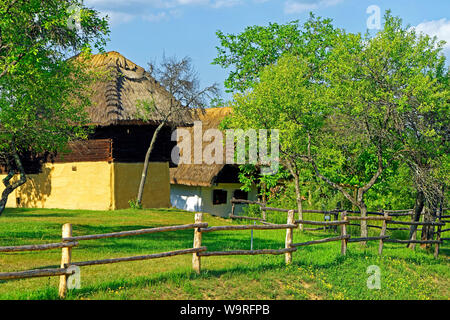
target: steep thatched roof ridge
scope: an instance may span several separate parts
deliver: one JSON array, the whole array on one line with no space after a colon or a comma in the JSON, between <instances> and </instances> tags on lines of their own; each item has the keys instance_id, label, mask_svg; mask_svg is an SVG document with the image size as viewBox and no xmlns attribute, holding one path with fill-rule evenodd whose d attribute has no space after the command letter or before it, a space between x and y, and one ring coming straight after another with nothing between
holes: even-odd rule
<instances>
[{"instance_id":1,"label":"steep thatched roof ridge","mask_svg":"<svg viewBox=\"0 0 450 320\"><path fill-rule=\"evenodd\" d=\"M144 69L117 52L113 51L107 53L92 55L87 62L88 67L102 72L102 79L95 82L92 87L93 91L91 98L91 105L87 110L92 124L104 126L116 124L143 124L136 116L136 107L139 101L154 101L159 108L163 108L168 106L168 101L171 97L169 93ZM191 123L190 114L187 109L185 114L181 115L179 119L172 118L171 121L178 123ZM156 114L150 119L156 123L162 119Z\"/></svg>"},{"instance_id":2,"label":"steep thatched roof ridge","mask_svg":"<svg viewBox=\"0 0 450 320\"><path fill-rule=\"evenodd\" d=\"M181 164L174 168L170 168L170 180L171 184L179 184L191 186L211 186L214 182L215 177L218 175L225 166L225 164L193 164L193 158L194 154L192 148L191 153L192 159L191 164ZM225 107L227 108L212 108L206 109L204 113L198 113L193 116L195 120L202 122L202 131L204 132L209 129L218 128L223 119L232 112L231 108ZM190 131L192 138L193 136L193 127L185 127L186 130ZM204 148L211 142L203 142L203 148Z\"/></svg>"}]
</instances>

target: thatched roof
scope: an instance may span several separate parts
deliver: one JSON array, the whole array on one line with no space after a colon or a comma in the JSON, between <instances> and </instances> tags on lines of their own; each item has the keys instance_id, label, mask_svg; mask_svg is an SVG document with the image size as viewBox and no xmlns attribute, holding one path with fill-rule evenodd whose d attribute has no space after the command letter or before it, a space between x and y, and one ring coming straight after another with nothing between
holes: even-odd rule
<instances>
[{"instance_id":1,"label":"thatched roof","mask_svg":"<svg viewBox=\"0 0 450 320\"><path fill-rule=\"evenodd\" d=\"M91 96L91 105L87 110L92 124L103 126L118 124L144 124L136 116L136 106L139 100L151 101L154 99L156 105L160 108L167 106L170 95L145 69L137 65L117 52L114 51L102 54L92 55L86 63L95 70L102 71L102 79L94 83L93 88L93 96ZM186 110L185 114L181 115L179 120L172 117L171 121L175 123L190 123L190 113ZM155 123L158 123L160 119L156 114L151 120Z\"/></svg>"},{"instance_id":2,"label":"thatched roof","mask_svg":"<svg viewBox=\"0 0 450 320\"><path fill-rule=\"evenodd\" d=\"M179 184L191 186L212 186L216 178L226 165L224 164L180 164L178 167L170 168L170 180L171 184ZM194 116L194 119L202 121L202 128L203 132L212 128L217 128L224 118L232 112L231 108L209 108L211 109L206 109L204 113L200 113ZM184 128L191 132L191 136L193 137L193 127L188 127ZM210 142L203 143L203 148L205 148ZM193 159L193 152L190 153ZM195 162L192 159L191 163ZM224 154L225 156L225 149Z\"/></svg>"}]
</instances>

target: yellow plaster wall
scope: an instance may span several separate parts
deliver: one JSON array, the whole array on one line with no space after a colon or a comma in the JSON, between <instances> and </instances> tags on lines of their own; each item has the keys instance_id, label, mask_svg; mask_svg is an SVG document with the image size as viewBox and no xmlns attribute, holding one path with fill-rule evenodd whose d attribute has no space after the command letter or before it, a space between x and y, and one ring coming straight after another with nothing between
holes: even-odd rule
<instances>
[{"instance_id":1,"label":"yellow plaster wall","mask_svg":"<svg viewBox=\"0 0 450 320\"><path fill-rule=\"evenodd\" d=\"M77 163L65 163L45 164L40 174L29 175L27 183L13 192L8 199L7 207L49 208L94 210L109 210L129 208L129 200L136 198L143 165L142 163L119 163L97 162L79 162ZM144 191L143 206L147 208L170 208L170 191L169 168L168 163L151 162L149 168L146 185ZM0 194L5 189L1 183ZM20 198L20 204L16 206L17 198ZM7 175L0 175L1 180Z\"/></svg>"},{"instance_id":2,"label":"yellow plaster wall","mask_svg":"<svg viewBox=\"0 0 450 320\"><path fill-rule=\"evenodd\" d=\"M145 208L170 208L170 191L169 168L168 162L151 162L149 168L144 191L143 199L142 203ZM129 208L129 200L136 198L143 167L143 163L114 163L114 204L116 209L120 209Z\"/></svg>"},{"instance_id":3,"label":"yellow plaster wall","mask_svg":"<svg viewBox=\"0 0 450 320\"><path fill-rule=\"evenodd\" d=\"M112 209L112 197L111 178L112 164L105 162L79 162L75 163L57 163L53 164L49 163L45 164L40 174L28 175L28 182L14 191L9 197L7 205L9 207L50 208L94 210L107 210ZM17 198L20 198L20 204L17 206ZM3 174L0 178L4 178ZM5 188L1 187L1 191Z\"/></svg>"}]
</instances>

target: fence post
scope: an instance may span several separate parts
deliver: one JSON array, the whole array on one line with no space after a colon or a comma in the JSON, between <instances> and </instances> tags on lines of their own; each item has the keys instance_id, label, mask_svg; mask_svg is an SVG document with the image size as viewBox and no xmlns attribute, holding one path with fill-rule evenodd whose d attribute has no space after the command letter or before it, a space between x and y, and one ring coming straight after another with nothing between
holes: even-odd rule
<instances>
[{"instance_id":1,"label":"fence post","mask_svg":"<svg viewBox=\"0 0 450 320\"><path fill-rule=\"evenodd\" d=\"M383 221L382 228L380 233L380 237L381 237L385 236L387 228L387 220L386 220L389 216L388 213L383 211L385 220L384 219ZM378 254L381 255L382 255L383 247L384 243L384 239L380 239L379 246Z\"/></svg>"},{"instance_id":2,"label":"fence post","mask_svg":"<svg viewBox=\"0 0 450 320\"><path fill-rule=\"evenodd\" d=\"M339 218L339 212L337 211L333 213L334 220L337 221ZM334 232L337 233L337 230L338 226L334 226Z\"/></svg>"},{"instance_id":3,"label":"fence post","mask_svg":"<svg viewBox=\"0 0 450 320\"><path fill-rule=\"evenodd\" d=\"M70 247L64 247L62 249L61 264L61 268L67 268L71 261L71 254L72 248ZM59 297L61 298L65 298L67 293L67 283L69 275L62 275L61 277L60 275L59 293ZM67 223L62 226L62 238L72 237L72 225L69 223Z\"/></svg>"},{"instance_id":4,"label":"fence post","mask_svg":"<svg viewBox=\"0 0 450 320\"><path fill-rule=\"evenodd\" d=\"M347 247L347 240L345 237L341 242L341 253L342 255L346 255ZM346 224L342 224L341 227L341 234L343 237L347 236L347 226ZM348 212L344 211L341 216L342 220L347 221L347 213Z\"/></svg>"},{"instance_id":5,"label":"fence post","mask_svg":"<svg viewBox=\"0 0 450 320\"><path fill-rule=\"evenodd\" d=\"M231 200L232 206L230 216L233 217L235 212L235 199L233 196Z\"/></svg>"},{"instance_id":6,"label":"fence post","mask_svg":"<svg viewBox=\"0 0 450 320\"><path fill-rule=\"evenodd\" d=\"M200 230L200 228L195 228L194 231L194 237L193 248L200 248L201 246L202 238L202 234ZM192 262L194 271L198 274L200 274L201 268L201 264L200 257L197 252L193 253L193 257ZM195 223L202 223L202 213L196 213L195 216Z\"/></svg>"},{"instance_id":7,"label":"fence post","mask_svg":"<svg viewBox=\"0 0 450 320\"><path fill-rule=\"evenodd\" d=\"M287 228L286 231L285 247L286 249L290 249L293 242L293 229L291 228ZM288 210L287 224L295 224L294 215L294 210ZM291 264L292 262L292 252L288 252L286 253L285 254L285 261L287 265Z\"/></svg>"},{"instance_id":8,"label":"fence post","mask_svg":"<svg viewBox=\"0 0 450 320\"><path fill-rule=\"evenodd\" d=\"M437 235L436 240L440 241L441 237L441 226L440 224L437 228ZM439 253L439 243L436 243L435 248L434 257L437 258ZM441 219L442 211L439 212L438 222L440 223L442 222Z\"/></svg>"},{"instance_id":9,"label":"fence post","mask_svg":"<svg viewBox=\"0 0 450 320\"><path fill-rule=\"evenodd\" d=\"M420 226L416 226L414 231L412 235L411 236L410 240L416 240L417 238L417 231L419 227ZM411 243L410 245L409 243L409 247L411 250L415 250L416 245L415 243ZM411 214L411 222L414 222L414 211L412 211ZM419 220L420 222L420 218L419 216Z\"/></svg>"},{"instance_id":10,"label":"fence post","mask_svg":"<svg viewBox=\"0 0 450 320\"><path fill-rule=\"evenodd\" d=\"M265 221L267 221L267 217L266 210L264 209L261 210L262 215L262 219ZM263 207L266 207L267 205L265 199L262 204ZM260 207L261 209L261 204Z\"/></svg>"}]
</instances>

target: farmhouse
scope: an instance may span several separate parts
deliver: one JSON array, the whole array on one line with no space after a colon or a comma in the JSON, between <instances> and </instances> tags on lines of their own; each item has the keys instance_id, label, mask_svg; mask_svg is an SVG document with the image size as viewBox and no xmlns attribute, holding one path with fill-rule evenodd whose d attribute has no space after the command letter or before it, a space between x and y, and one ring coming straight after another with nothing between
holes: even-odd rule
<instances>
[{"instance_id":1,"label":"farmhouse","mask_svg":"<svg viewBox=\"0 0 450 320\"><path fill-rule=\"evenodd\" d=\"M104 71L105 76L94 84L93 88L92 104L87 111L94 129L88 140L70 143L71 153L51 155L34 159L24 159L24 166L29 178L27 183L10 195L7 206L20 207L107 210L129 208L128 201L136 197L145 155L154 131L159 123L157 115L148 122L142 122L136 118L136 106L139 100L153 100L162 107L170 95L145 70L116 52L94 55L89 62L91 67ZM171 127L164 127L160 133L153 151L143 198L143 207L170 207L170 194L169 169L171 165L170 154L176 142L171 142ZM189 123L190 113L186 112L185 119Z\"/></svg>"},{"instance_id":2,"label":"farmhouse","mask_svg":"<svg viewBox=\"0 0 450 320\"><path fill-rule=\"evenodd\" d=\"M214 215L226 217L231 211L231 198L250 200L256 200L257 196L257 190L255 186L250 192L245 192L240 190L241 184L238 177L239 169L238 165L225 164L225 160L222 164L212 163L214 164L195 164L191 160L191 164L181 163L178 166L170 168L170 198L172 205L177 208L190 211L207 212ZM217 129L224 118L231 112L231 108L211 108L204 111L206 112L191 117L198 121L201 121L203 133L210 129ZM242 211L243 206L237 204L235 212L237 214ZM203 140L202 146L203 150L211 141ZM186 127L185 129L192 133L193 127ZM190 156L194 157L192 151Z\"/></svg>"}]
</instances>

